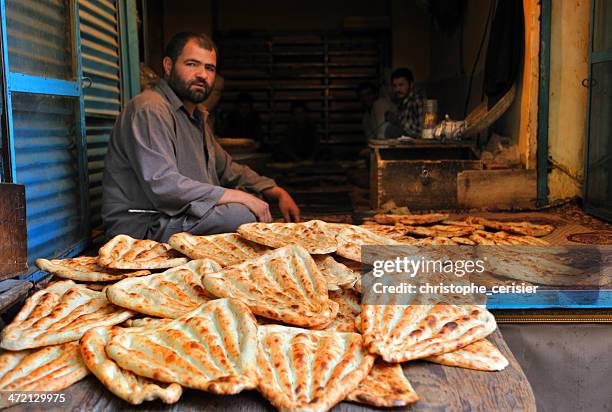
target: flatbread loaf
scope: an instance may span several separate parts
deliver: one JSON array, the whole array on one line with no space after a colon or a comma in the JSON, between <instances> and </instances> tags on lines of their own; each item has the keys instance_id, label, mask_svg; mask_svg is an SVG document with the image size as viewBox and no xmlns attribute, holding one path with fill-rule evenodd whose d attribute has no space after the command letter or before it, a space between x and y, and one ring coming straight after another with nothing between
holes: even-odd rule
<instances>
[{"instance_id":1,"label":"flatbread loaf","mask_svg":"<svg viewBox=\"0 0 612 412\"><path fill-rule=\"evenodd\" d=\"M550 245L550 243L542 239L536 237L524 235L524 236L510 234L502 231L495 232L495 240L497 244L502 245L521 245L542 246L546 246Z\"/></svg>"},{"instance_id":2,"label":"flatbread loaf","mask_svg":"<svg viewBox=\"0 0 612 412\"><path fill-rule=\"evenodd\" d=\"M378 360L374 365L367 377L347 396L345 400L374 406L380 408L387 408L405 406L420 399L403 372L401 364L391 364Z\"/></svg>"},{"instance_id":3,"label":"flatbread loaf","mask_svg":"<svg viewBox=\"0 0 612 412\"><path fill-rule=\"evenodd\" d=\"M167 325L174 320L170 318L162 318L144 317L142 318L134 318L126 320L122 325L126 328L134 328L153 329L157 327Z\"/></svg>"},{"instance_id":4,"label":"flatbread loaf","mask_svg":"<svg viewBox=\"0 0 612 412\"><path fill-rule=\"evenodd\" d=\"M471 234L469 235L469 239L473 241L479 245L496 245L498 241L496 238L495 234L487 232L483 230L476 230Z\"/></svg>"},{"instance_id":5,"label":"flatbread loaf","mask_svg":"<svg viewBox=\"0 0 612 412\"><path fill-rule=\"evenodd\" d=\"M429 237L422 239L420 239L414 243L414 244L418 246L441 245L457 245L458 243L451 239L450 238L438 236L439 237Z\"/></svg>"},{"instance_id":6,"label":"flatbread loaf","mask_svg":"<svg viewBox=\"0 0 612 412\"><path fill-rule=\"evenodd\" d=\"M165 269L181 265L187 263L189 259L180 254L177 250L172 249L170 245L156 242L152 240L142 240L134 239L126 235L117 235L99 249L98 264L103 267L117 269Z\"/></svg>"},{"instance_id":7,"label":"flatbread loaf","mask_svg":"<svg viewBox=\"0 0 612 412\"><path fill-rule=\"evenodd\" d=\"M121 367L138 375L170 383L177 383L185 387L202 390L218 394L236 394L243 390L254 389L257 385L257 323L246 305L236 299L217 299L204 304L194 311L177 319L166 325L152 329L131 331L127 329L122 333L112 336L106 347L107 355Z\"/></svg>"},{"instance_id":8,"label":"flatbread loaf","mask_svg":"<svg viewBox=\"0 0 612 412\"><path fill-rule=\"evenodd\" d=\"M279 248L291 244L298 244L312 254L326 254L335 252L337 247L333 234L327 228L325 222L318 220L312 220L304 223L250 223L241 225L237 231L243 237L249 240L257 243L275 248Z\"/></svg>"},{"instance_id":9,"label":"flatbread loaf","mask_svg":"<svg viewBox=\"0 0 612 412\"><path fill-rule=\"evenodd\" d=\"M466 237L451 237L451 240L460 245L475 245L478 244L474 241Z\"/></svg>"},{"instance_id":10,"label":"flatbread loaf","mask_svg":"<svg viewBox=\"0 0 612 412\"><path fill-rule=\"evenodd\" d=\"M379 235L388 237L393 239L402 238L406 236L406 231L404 228L405 226L401 224L394 225L372 224L363 224L358 227L371 231L371 232Z\"/></svg>"},{"instance_id":11,"label":"flatbread loaf","mask_svg":"<svg viewBox=\"0 0 612 412\"><path fill-rule=\"evenodd\" d=\"M27 299L23 307L11 323L2 330L1 336L0 347L10 350L20 350L64 343L80 339L87 330L97 326L110 326L121 323L133 316L134 312L112 305L106 298L104 293L91 290L85 287L77 285L71 281L59 281L46 288L35 293Z\"/></svg>"},{"instance_id":12,"label":"flatbread loaf","mask_svg":"<svg viewBox=\"0 0 612 412\"><path fill-rule=\"evenodd\" d=\"M469 220L464 219L462 220L443 220L441 223L445 225L458 226L468 226L473 227L474 230L484 230L485 228L484 226L473 222Z\"/></svg>"},{"instance_id":13,"label":"flatbread loaf","mask_svg":"<svg viewBox=\"0 0 612 412\"><path fill-rule=\"evenodd\" d=\"M536 237L540 237L548 235L554 231L555 227L549 224L536 224L528 222L505 222L488 219L480 217L470 217L466 220L470 223L479 224L495 230L508 232L516 234Z\"/></svg>"},{"instance_id":14,"label":"flatbread loaf","mask_svg":"<svg viewBox=\"0 0 612 412\"><path fill-rule=\"evenodd\" d=\"M59 345L49 346L43 348L18 351L5 351L0 354L0 391L59 391L64 389L88 375L89 371L83 362L79 348L78 342L70 342ZM2 396L0 407L4 408L14 404L7 401L6 396Z\"/></svg>"},{"instance_id":15,"label":"flatbread loaf","mask_svg":"<svg viewBox=\"0 0 612 412\"><path fill-rule=\"evenodd\" d=\"M361 261L361 246L368 245L402 245L402 243L386 237L375 234L367 230L357 226L352 226L346 228L339 233L336 238L338 246L337 254L345 258L357 261Z\"/></svg>"},{"instance_id":16,"label":"flatbread loaf","mask_svg":"<svg viewBox=\"0 0 612 412\"><path fill-rule=\"evenodd\" d=\"M468 235L476 230L473 226L455 225L434 225L426 227L418 226L405 226L406 233L413 234L421 236L434 237L459 237Z\"/></svg>"},{"instance_id":17,"label":"flatbread loaf","mask_svg":"<svg viewBox=\"0 0 612 412\"><path fill-rule=\"evenodd\" d=\"M125 279L111 286L105 291L109 300L116 305L152 316L170 318L177 318L195 309L212 298L205 290L200 281L205 274L221 270L221 266L212 260L198 259L181 266L169 269L161 273L142 277Z\"/></svg>"},{"instance_id":18,"label":"flatbread loaf","mask_svg":"<svg viewBox=\"0 0 612 412\"><path fill-rule=\"evenodd\" d=\"M223 267L239 263L243 261L260 255L270 250L269 248L247 240L235 233L230 233L205 236L195 236L186 232L173 234L168 242L171 246L183 254L193 259L211 259Z\"/></svg>"},{"instance_id":19,"label":"flatbread loaf","mask_svg":"<svg viewBox=\"0 0 612 412\"><path fill-rule=\"evenodd\" d=\"M378 214L374 216L375 223L390 225L400 224L409 225L421 225L434 223L442 221L448 218L450 216L448 214L438 213L433 213L431 214L413 215L390 214Z\"/></svg>"},{"instance_id":20,"label":"flatbread loaf","mask_svg":"<svg viewBox=\"0 0 612 412\"><path fill-rule=\"evenodd\" d=\"M359 273L357 273L343 264L336 261L332 256L326 255L314 255L313 258L319 270L326 280L328 291L339 290L342 288L351 288L359 278Z\"/></svg>"},{"instance_id":21,"label":"flatbread loaf","mask_svg":"<svg viewBox=\"0 0 612 412\"><path fill-rule=\"evenodd\" d=\"M259 383L258 390L280 411L326 411L345 398L367 376L374 362L374 357L366 352L362 345L362 337L358 334L327 331L315 331L276 325L259 326L259 341L258 364Z\"/></svg>"},{"instance_id":22,"label":"flatbread loaf","mask_svg":"<svg viewBox=\"0 0 612 412\"><path fill-rule=\"evenodd\" d=\"M130 271L110 269L100 267L97 263L97 257L93 256L81 256L79 257L64 259L57 259L49 260L40 258L36 260L36 266L40 269L54 275L62 278L85 282L101 282L116 281L128 277L144 276L150 274L149 270Z\"/></svg>"},{"instance_id":23,"label":"flatbread loaf","mask_svg":"<svg viewBox=\"0 0 612 412\"><path fill-rule=\"evenodd\" d=\"M506 357L491 342L486 339L482 339L455 351L424 358L424 360L448 366L453 366L484 371L499 371L504 369L510 364Z\"/></svg>"},{"instance_id":24,"label":"flatbread loaf","mask_svg":"<svg viewBox=\"0 0 612 412\"><path fill-rule=\"evenodd\" d=\"M323 327L331 322L338 310L338 305L328 298L327 284L312 258L302 246L290 245L275 250L257 258L246 261L240 264L227 267L219 272L205 275L202 283L209 292L218 297L232 297L240 300L247 304L254 314L294 325L305 327Z\"/></svg>"},{"instance_id":25,"label":"flatbread loaf","mask_svg":"<svg viewBox=\"0 0 612 412\"><path fill-rule=\"evenodd\" d=\"M361 328L364 338L364 342L370 353L378 354L386 361L392 363L398 363L453 351L485 338L496 329L496 322L492 314L482 307L474 305L463 305L459 306L440 303L441 304L379 305L372 304L362 305L361 320L362 324Z\"/></svg>"},{"instance_id":26,"label":"flatbread loaf","mask_svg":"<svg viewBox=\"0 0 612 412\"><path fill-rule=\"evenodd\" d=\"M361 311L361 298L360 293L352 289L340 289L342 290L332 291L329 292L330 299L338 303L339 307L338 313L331 323L325 327L325 330L333 330L341 332L357 332L355 325L355 319Z\"/></svg>"},{"instance_id":27,"label":"flatbread loaf","mask_svg":"<svg viewBox=\"0 0 612 412\"><path fill-rule=\"evenodd\" d=\"M478 244L485 245L521 245L544 246L550 245L548 241L530 236L523 236L513 235L506 232L500 231L494 233L478 230L472 233L469 237L471 240Z\"/></svg>"},{"instance_id":28,"label":"flatbread loaf","mask_svg":"<svg viewBox=\"0 0 612 412\"><path fill-rule=\"evenodd\" d=\"M144 401L159 399L168 404L177 402L182 394L182 387L175 383L165 385L146 378L141 377L121 368L112 360L108 356L105 351L105 347L113 336L123 332L122 328L114 327L110 328L100 327L89 330L81 339L79 344L84 361L87 367L98 379L104 385L115 395L134 405L140 404Z\"/></svg>"}]
</instances>

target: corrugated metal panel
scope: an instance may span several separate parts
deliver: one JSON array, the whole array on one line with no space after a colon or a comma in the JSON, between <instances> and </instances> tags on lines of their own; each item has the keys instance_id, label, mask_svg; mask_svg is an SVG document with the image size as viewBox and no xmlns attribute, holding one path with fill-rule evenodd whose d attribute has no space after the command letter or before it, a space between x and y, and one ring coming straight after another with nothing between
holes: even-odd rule
<instances>
[{"instance_id":1,"label":"corrugated metal panel","mask_svg":"<svg viewBox=\"0 0 612 412\"><path fill-rule=\"evenodd\" d=\"M69 2L64 0L6 0L7 35L9 56L11 71L29 74L44 77L51 77L61 79L74 79L73 61L71 52L70 25L69 16L71 15Z\"/></svg>"},{"instance_id":2,"label":"corrugated metal panel","mask_svg":"<svg viewBox=\"0 0 612 412\"><path fill-rule=\"evenodd\" d=\"M14 144L16 164L16 182L25 184L26 191L29 266L33 267L34 260L39 257L53 257L64 253L81 240L83 220L81 208L76 141L79 97L54 96L40 94L12 93Z\"/></svg>"},{"instance_id":3,"label":"corrugated metal panel","mask_svg":"<svg viewBox=\"0 0 612 412\"><path fill-rule=\"evenodd\" d=\"M92 228L99 227L101 222L99 216L101 204L103 163L107 145L114 122L121 109L121 77L119 51L117 0L79 0L79 11L81 35L81 47L83 76L91 79L91 86L84 90L87 139L87 147L89 182L89 192L91 223Z\"/></svg>"}]
</instances>

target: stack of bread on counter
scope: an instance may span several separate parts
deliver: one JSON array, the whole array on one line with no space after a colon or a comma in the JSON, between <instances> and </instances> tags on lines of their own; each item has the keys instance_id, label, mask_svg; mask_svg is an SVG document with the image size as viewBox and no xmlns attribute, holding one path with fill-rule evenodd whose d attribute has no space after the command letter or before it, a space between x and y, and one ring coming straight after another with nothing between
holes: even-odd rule
<instances>
[{"instance_id":1,"label":"stack of bread on counter","mask_svg":"<svg viewBox=\"0 0 612 412\"><path fill-rule=\"evenodd\" d=\"M377 216L378 225L355 226L314 220L303 223L242 224L237 233L202 236L180 233L172 236L167 244L119 235L100 248L98 256L56 260L37 259L37 267L55 276L51 284L30 296L14 320L1 333L0 390L63 390L92 372L112 393L132 404L158 399L166 403L178 402L184 387L229 396L245 390L257 390L279 410L325 411L343 400L383 407L408 405L420 399L402 371L402 363L419 359L454 366L489 371L503 370L509 362L486 337L497 329L494 317L483 306L444 303L425 305L369 305L361 303L359 265L362 245L398 245L426 240L436 245L441 236L455 243L504 239L499 233L507 233L513 240L519 233L529 241L539 228L517 225L493 227L489 220L473 219L449 223L443 215Z\"/></svg>"}]
</instances>

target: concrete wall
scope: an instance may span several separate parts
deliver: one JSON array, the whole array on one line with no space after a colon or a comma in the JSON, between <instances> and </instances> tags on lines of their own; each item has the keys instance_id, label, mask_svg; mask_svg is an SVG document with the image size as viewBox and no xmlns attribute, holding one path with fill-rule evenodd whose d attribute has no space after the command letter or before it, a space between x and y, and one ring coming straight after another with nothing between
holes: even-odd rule
<instances>
[{"instance_id":1,"label":"concrete wall","mask_svg":"<svg viewBox=\"0 0 612 412\"><path fill-rule=\"evenodd\" d=\"M549 103L549 155L553 160L553 164L557 165L549 175L549 196L550 200L581 195L584 164L584 152L586 125L586 111L588 90L581 85L582 80L588 77L589 24L591 3L587 0L552 1L551 56L551 69Z\"/></svg>"}]
</instances>

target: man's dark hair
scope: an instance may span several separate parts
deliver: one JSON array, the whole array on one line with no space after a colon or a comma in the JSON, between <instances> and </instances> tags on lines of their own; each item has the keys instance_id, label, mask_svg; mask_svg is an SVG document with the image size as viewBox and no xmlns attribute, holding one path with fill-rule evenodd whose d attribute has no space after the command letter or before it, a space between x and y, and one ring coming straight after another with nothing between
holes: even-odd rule
<instances>
[{"instance_id":1,"label":"man's dark hair","mask_svg":"<svg viewBox=\"0 0 612 412\"><path fill-rule=\"evenodd\" d=\"M365 81L359 84L356 89L357 94L361 95L360 94L366 91L370 91L377 95L378 90L374 84L374 83Z\"/></svg>"},{"instance_id":2,"label":"man's dark hair","mask_svg":"<svg viewBox=\"0 0 612 412\"><path fill-rule=\"evenodd\" d=\"M391 80L398 79L396 78L404 77L407 81L411 83L414 82L414 77L412 71L406 68L399 68L394 71L393 72L391 76Z\"/></svg>"},{"instance_id":3,"label":"man's dark hair","mask_svg":"<svg viewBox=\"0 0 612 412\"><path fill-rule=\"evenodd\" d=\"M198 46L206 50L217 52L216 46L212 39L203 33L185 31L177 33L171 38L166 47L164 53L164 57L169 57L174 63L183 50L184 47L188 41L193 39L197 41Z\"/></svg>"}]
</instances>

